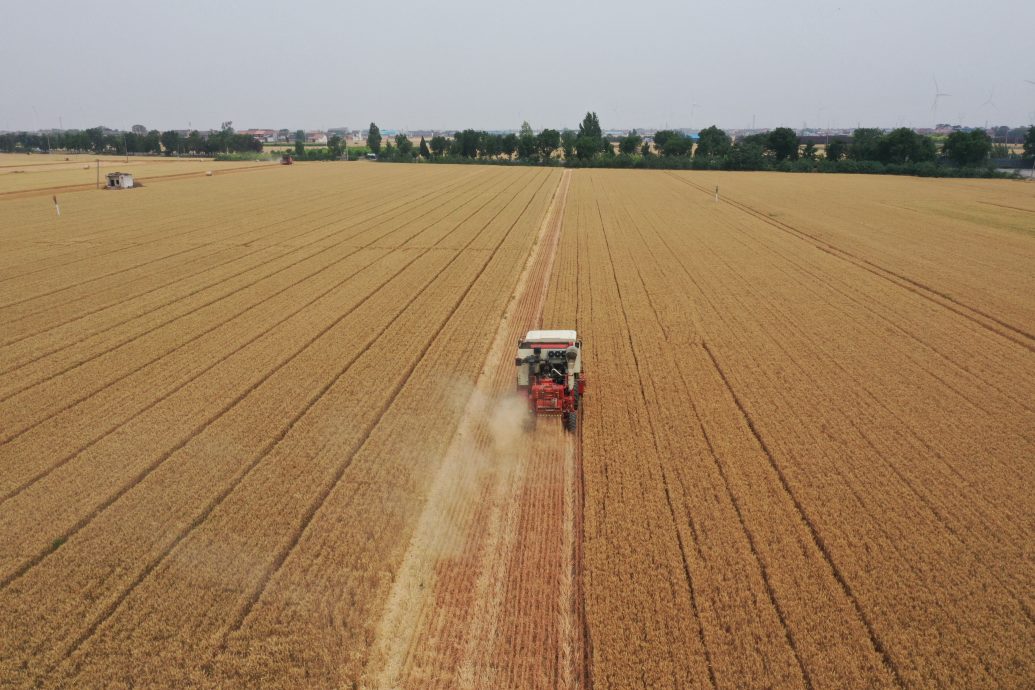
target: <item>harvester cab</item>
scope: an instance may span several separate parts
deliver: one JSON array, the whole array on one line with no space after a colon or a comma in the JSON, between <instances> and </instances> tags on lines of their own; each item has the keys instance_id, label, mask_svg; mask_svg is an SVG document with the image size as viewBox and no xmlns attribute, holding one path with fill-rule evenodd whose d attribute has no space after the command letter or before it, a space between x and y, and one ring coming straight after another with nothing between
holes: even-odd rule
<instances>
[{"instance_id":1,"label":"harvester cab","mask_svg":"<svg viewBox=\"0 0 1035 690\"><path fill-rule=\"evenodd\" d=\"M517 368L517 390L527 397L531 424L540 415L559 415L566 430L574 432L577 426L577 414L580 400L584 392L585 380L582 373L581 343L575 330L533 330L519 340L515 364Z\"/></svg>"}]
</instances>

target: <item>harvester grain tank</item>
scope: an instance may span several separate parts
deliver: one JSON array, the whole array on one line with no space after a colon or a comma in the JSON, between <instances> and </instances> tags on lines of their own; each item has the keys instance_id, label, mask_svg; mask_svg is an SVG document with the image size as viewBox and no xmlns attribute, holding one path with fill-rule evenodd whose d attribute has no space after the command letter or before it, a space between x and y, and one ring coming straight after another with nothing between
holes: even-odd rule
<instances>
[{"instance_id":1,"label":"harvester grain tank","mask_svg":"<svg viewBox=\"0 0 1035 690\"><path fill-rule=\"evenodd\" d=\"M565 429L574 432L577 426L577 415L579 404L585 388L585 379L582 372L582 345L575 330L534 330L528 332L525 337L519 340L515 362L517 369L517 390L527 397L531 423L540 415L560 416Z\"/></svg>"}]
</instances>

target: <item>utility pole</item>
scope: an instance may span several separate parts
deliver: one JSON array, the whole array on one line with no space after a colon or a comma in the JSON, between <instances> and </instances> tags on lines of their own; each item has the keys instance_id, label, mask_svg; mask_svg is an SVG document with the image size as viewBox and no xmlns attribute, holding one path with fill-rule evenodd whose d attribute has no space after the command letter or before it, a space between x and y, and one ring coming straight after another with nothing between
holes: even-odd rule
<instances>
[{"instance_id":1,"label":"utility pole","mask_svg":"<svg viewBox=\"0 0 1035 690\"><path fill-rule=\"evenodd\" d=\"M99 178L99 158L95 159L96 165L96 189L100 189Z\"/></svg>"}]
</instances>

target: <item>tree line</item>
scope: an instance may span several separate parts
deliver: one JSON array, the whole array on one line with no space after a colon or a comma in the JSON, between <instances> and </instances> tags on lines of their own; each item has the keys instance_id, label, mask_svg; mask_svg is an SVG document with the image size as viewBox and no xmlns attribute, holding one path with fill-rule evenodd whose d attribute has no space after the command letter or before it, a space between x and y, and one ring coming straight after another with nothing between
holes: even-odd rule
<instances>
[{"instance_id":1,"label":"tree line","mask_svg":"<svg viewBox=\"0 0 1035 690\"><path fill-rule=\"evenodd\" d=\"M70 152L123 155L129 153L164 155L184 154L211 155L226 153L262 152L262 143L253 136L236 133L230 121L224 122L220 130L203 135L197 130L190 131L186 137L177 131L111 132L99 127L82 130L71 130L47 134L23 132L0 134L0 151L6 152L63 150Z\"/></svg>"},{"instance_id":2,"label":"tree line","mask_svg":"<svg viewBox=\"0 0 1035 690\"><path fill-rule=\"evenodd\" d=\"M887 131L875 128L857 128L849 140L836 136L820 150L813 142L802 143L794 130L784 127L735 139L714 125L700 131L696 140L677 130L656 131L650 141L634 131L620 138L604 137L597 114L589 111L576 130L545 129L536 134L526 121L518 133L499 134L470 129L457 132L451 139L438 135L416 146L403 134L385 143L375 122L371 124L366 144L385 161L412 161L420 158L437 162L513 162L527 164L562 164L574 167L636 167L849 172L924 174L989 174L990 158L1009 156L1005 145L995 144L985 131L953 132L942 143L905 127ZM1035 125L1026 131L1024 157L1035 156Z\"/></svg>"}]
</instances>

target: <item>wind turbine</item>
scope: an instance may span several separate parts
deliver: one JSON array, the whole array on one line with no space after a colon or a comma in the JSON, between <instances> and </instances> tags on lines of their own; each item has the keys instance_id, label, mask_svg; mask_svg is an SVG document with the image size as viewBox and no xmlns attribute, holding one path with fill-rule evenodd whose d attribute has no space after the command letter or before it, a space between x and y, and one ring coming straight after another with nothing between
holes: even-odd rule
<instances>
[{"instance_id":1,"label":"wind turbine","mask_svg":"<svg viewBox=\"0 0 1035 690\"><path fill-rule=\"evenodd\" d=\"M990 105L993 109L998 109L996 105L993 100L994 94L994 87L990 92L989 97L982 103L980 107L983 108Z\"/></svg>"},{"instance_id":2,"label":"wind turbine","mask_svg":"<svg viewBox=\"0 0 1035 690\"><path fill-rule=\"evenodd\" d=\"M983 109L990 106L994 110L998 110L997 105L993 102L994 92L994 87L990 92L989 97L983 102L979 108L979 110ZM988 128L988 119L986 116L986 122L985 127Z\"/></svg>"},{"instance_id":3,"label":"wind turbine","mask_svg":"<svg viewBox=\"0 0 1035 690\"><path fill-rule=\"evenodd\" d=\"M936 77L932 76L935 88L934 96L931 108L933 119L935 120L934 124L937 125L937 107L940 98L947 97L951 97L951 94L942 92L937 82Z\"/></svg>"}]
</instances>

